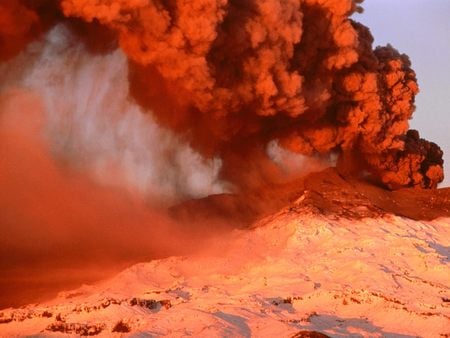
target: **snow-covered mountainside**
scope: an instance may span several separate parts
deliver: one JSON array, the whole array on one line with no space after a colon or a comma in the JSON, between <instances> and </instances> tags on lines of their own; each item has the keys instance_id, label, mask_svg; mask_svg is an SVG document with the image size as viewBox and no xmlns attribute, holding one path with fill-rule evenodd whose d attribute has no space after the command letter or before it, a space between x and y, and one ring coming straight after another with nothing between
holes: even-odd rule
<instances>
[{"instance_id":1,"label":"snow-covered mountainside","mask_svg":"<svg viewBox=\"0 0 450 338\"><path fill-rule=\"evenodd\" d=\"M0 336L5 337L32 335L45 336L82 335L152 337L164 336L177 337L322 337L318 332L333 337L450 337L450 218L443 217L428 221L413 220L387 213L374 213L371 206L360 204L347 209L347 214L358 214L362 217L327 214L308 203L312 193L306 189L297 200L277 213L261 220L250 230L235 230L231 236L215 239L197 255L188 257L173 257L134 265L108 281L92 286L84 286L76 290L61 293L53 301L0 311Z\"/></svg>"}]
</instances>

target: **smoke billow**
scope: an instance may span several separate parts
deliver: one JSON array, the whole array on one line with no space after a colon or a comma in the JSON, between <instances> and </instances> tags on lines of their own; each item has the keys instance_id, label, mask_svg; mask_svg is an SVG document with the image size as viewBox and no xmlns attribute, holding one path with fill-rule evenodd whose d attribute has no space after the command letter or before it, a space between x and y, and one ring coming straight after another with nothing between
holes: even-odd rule
<instances>
[{"instance_id":1,"label":"smoke billow","mask_svg":"<svg viewBox=\"0 0 450 338\"><path fill-rule=\"evenodd\" d=\"M348 0L330 1L309 0L185 1L87 1L63 0L60 5L65 15L99 22L117 32L120 46L131 60L130 86L139 103L153 110L158 121L176 131L188 134L192 145L204 155L219 155L224 161L223 176L245 187L248 177L239 173L251 159L259 163L256 167L269 168L262 176L273 174L274 170L265 160L264 145L277 138L283 147L303 154L326 153L334 151L356 153L365 169L390 188L414 186L435 187L443 178L442 153L436 145L408 133L408 122L414 110L414 97L418 91L417 82L408 57L389 46L372 49L372 38L368 29L349 18L358 8L357 1Z\"/></svg>"},{"instance_id":2,"label":"smoke billow","mask_svg":"<svg viewBox=\"0 0 450 338\"><path fill-rule=\"evenodd\" d=\"M223 0L190 2L186 1L111 0L93 1L62 0L58 1L42 0L31 5L26 1L5 1L2 13L4 25L0 28L3 58L12 56L49 23L58 19L83 28L78 30L90 46L116 40L130 60L129 78L131 93L142 106L151 109L158 122L187 138L193 147L206 157L219 157L224 161L221 176L244 188L250 184L244 169L253 160L260 177L277 176L277 170L269 161L265 149L269 142L277 139L284 148L303 154L338 152L354 152L365 169L386 186L393 188L412 186L435 187L443 178L441 151L436 145L408 133L408 122L414 110L414 97L419 90L408 56L398 53L392 46L372 48L373 40L368 29L349 18L357 10L359 1L349 0L340 1L298 0L235 1Z\"/></svg>"}]
</instances>

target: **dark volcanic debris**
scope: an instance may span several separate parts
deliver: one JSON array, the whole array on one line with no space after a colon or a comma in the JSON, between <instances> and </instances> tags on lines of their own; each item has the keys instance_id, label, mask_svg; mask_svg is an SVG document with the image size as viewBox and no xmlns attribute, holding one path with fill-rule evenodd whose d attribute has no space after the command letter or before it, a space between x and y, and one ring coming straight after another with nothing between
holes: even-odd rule
<instances>
[{"instance_id":1,"label":"dark volcanic debris","mask_svg":"<svg viewBox=\"0 0 450 338\"><path fill-rule=\"evenodd\" d=\"M388 190L369 181L365 177L359 178L352 175L341 174L336 168L329 168L324 171L310 174L301 179L265 188L264 192L257 191L251 194L220 194L186 202L171 208L172 216L178 220L193 223L205 220L213 220L218 223L232 220L240 227L244 228L253 224L258 220L282 210L301 213L310 212L338 218L357 219L382 217L389 214L400 216L416 220L432 220L441 217L450 217L450 188L434 189L407 188L394 191Z\"/></svg>"}]
</instances>

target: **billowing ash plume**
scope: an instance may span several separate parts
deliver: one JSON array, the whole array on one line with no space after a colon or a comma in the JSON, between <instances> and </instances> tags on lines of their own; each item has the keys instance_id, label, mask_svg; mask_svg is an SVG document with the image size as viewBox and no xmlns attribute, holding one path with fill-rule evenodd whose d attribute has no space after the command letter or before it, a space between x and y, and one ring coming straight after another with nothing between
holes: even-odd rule
<instances>
[{"instance_id":1,"label":"billowing ash plume","mask_svg":"<svg viewBox=\"0 0 450 338\"><path fill-rule=\"evenodd\" d=\"M358 8L360 1L352 0L130 0L40 0L29 6L27 1L5 1L1 12L7 25L0 28L3 58L10 57L35 34L34 25L45 28L59 14L43 16L52 8L60 10L73 26L80 25L83 20L89 36L94 36L101 26L113 42L115 37L130 61L129 82L131 93L138 103L152 111L159 122L186 137L194 148L206 156L219 156L223 161L222 176L244 188L252 186L253 179L272 179L278 175L276 166L268 159L265 146L275 139L285 149L304 154L337 152L347 159L358 162L356 166L390 188L414 186L427 188L436 186L443 178L442 152L437 145L420 138L417 132L408 130L408 122L414 110L414 97L418 91L417 82L408 57L389 46L372 49L373 40L368 29L349 18Z\"/></svg>"}]
</instances>

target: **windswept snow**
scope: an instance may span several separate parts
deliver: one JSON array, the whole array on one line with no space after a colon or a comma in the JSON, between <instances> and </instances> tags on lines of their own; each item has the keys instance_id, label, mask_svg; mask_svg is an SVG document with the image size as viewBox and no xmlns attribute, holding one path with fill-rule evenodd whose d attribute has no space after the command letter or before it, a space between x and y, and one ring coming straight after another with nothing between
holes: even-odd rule
<instances>
[{"instance_id":1,"label":"windswept snow","mask_svg":"<svg viewBox=\"0 0 450 338\"><path fill-rule=\"evenodd\" d=\"M173 337L290 337L303 330L318 331L333 337L450 337L450 219L443 218L432 221L415 221L392 215L351 220L320 215L302 207L300 198L297 203L262 221L252 230L236 231L227 239L217 239L201 254L192 257L174 257L134 265L110 280L94 286L84 286L74 291L61 293L57 298L46 303L4 310L0 316L0 336L5 337L30 335L59 336L63 334L90 334L102 336L126 335L142 337L168 336Z\"/></svg>"}]
</instances>

